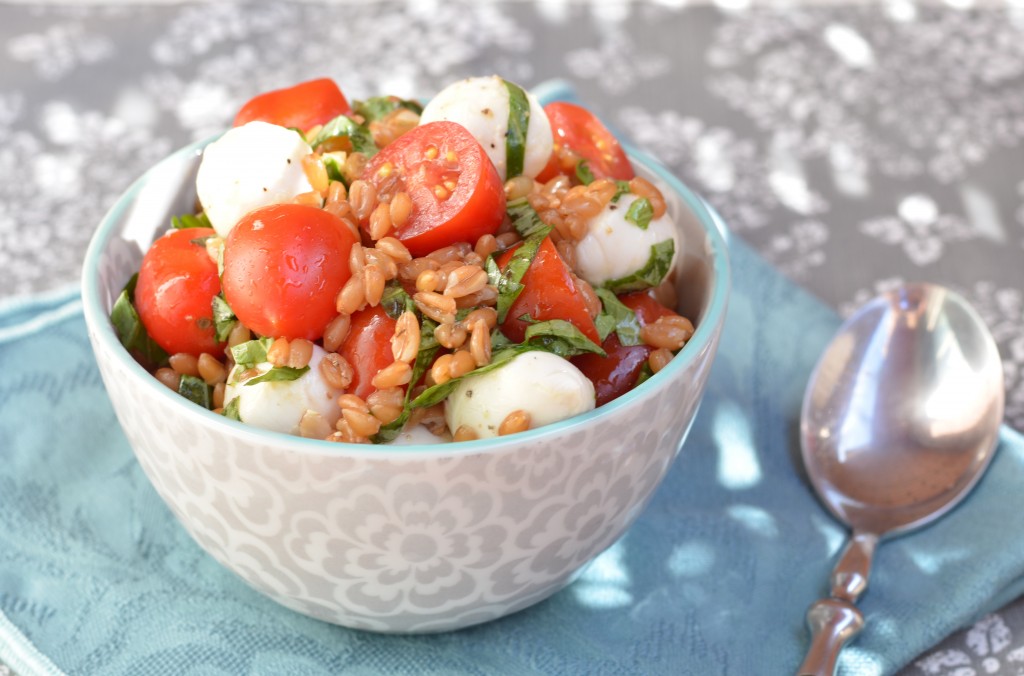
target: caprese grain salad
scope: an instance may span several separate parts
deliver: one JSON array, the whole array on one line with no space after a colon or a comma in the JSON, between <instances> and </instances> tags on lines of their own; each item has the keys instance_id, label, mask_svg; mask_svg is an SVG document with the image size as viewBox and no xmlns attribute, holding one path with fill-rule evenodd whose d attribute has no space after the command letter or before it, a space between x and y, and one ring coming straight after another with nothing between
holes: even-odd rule
<instances>
[{"instance_id":1,"label":"caprese grain salad","mask_svg":"<svg viewBox=\"0 0 1024 676\"><path fill-rule=\"evenodd\" d=\"M513 82L496 76L465 79L444 89L426 105L389 96L350 102L331 79L319 79L256 96L239 110L232 128L204 149L196 180L198 212L173 218L171 228L154 242L112 309L111 320L124 346L164 384L197 404L236 420L266 429L341 442L414 443L469 440L521 432L586 412L627 392L664 367L693 334L693 324L674 311L673 263L683 244L658 187L636 175L618 141L592 113L574 104L557 102L542 107L534 96Z\"/></svg>"}]
</instances>

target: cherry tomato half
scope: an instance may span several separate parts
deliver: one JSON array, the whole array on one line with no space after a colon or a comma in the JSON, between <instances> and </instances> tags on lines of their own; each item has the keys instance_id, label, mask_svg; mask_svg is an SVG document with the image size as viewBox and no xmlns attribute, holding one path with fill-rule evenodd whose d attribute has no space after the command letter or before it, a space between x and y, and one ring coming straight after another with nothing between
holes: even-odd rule
<instances>
[{"instance_id":1,"label":"cherry tomato half","mask_svg":"<svg viewBox=\"0 0 1024 676\"><path fill-rule=\"evenodd\" d=\"M340 115L347 115L352 112L347 100L333 80L326 78L322 78L301 83L292 87L275 90L258 95L246 103L236 115L233 126L237 127L252 121L262 121L281 126L306 130L329 121Z\"/></svg>"},{"instance_id":2,"label":"cherry tomato half","mask_svg":"<svg viewBox=\"0 0 1024 676\"><path fill-rule=\"evenodd\" d=\"M515 342L522 342L529 324L518 318L527 314L535 321L562 319L568 321L578 328L586 337L596 343L601 342L594 323L587 310L585 301L577 289L570 270L549 238L545 238L538 249L537 253L521 281L524 287L511 307L501 328L505 335ZM502 270L507 265L516 248L512 248L499 256L496 261Z\"/></svg>"},{"instance_id":3,"label":"cherry tomato half","mask_svg":"<svg viewBox=\"0 0 1024 676\"><path fill-rule=\"evenodd\" d=\"M259 334L270 337L302 338L314 340L321 336L327 323L336 316L335 302L338 293L350 276L349 253L357 238L336 215L315 207L297 204L278 204L259 208L247 214L232 228L225 242L222 281L226 300L242 323Z\"/></svg>"},{"instance_id":4,"label":"cherry tomato half","mask_svg":"<svg viewBox=\"0 0 1024 676\"><path fill-rule=\"evenodd\" d=\"M221 291L216 264L207 253L204 239L217 234L212 228L190 228L174 231L161 237L152 245L143 258L135 291L135 305L143 325L156 343L170 354L182 352L197 355L206 352L213 354L222 350L224 345L216 340L212 310L212 300Z\"/></svg>"},{"instance_id":5,"label":"cherry tomato half","mask_svg":"<svg viewBox=\"0 0 1024 676\"><path fill-rule=\"evenodd\" d=\"M380 192L389 191L393 194L403 190L412 198L413 208L408 220L395 234L414 256L423 256L432 251L460 241L475 243L480 236L496 233L505 215L505 198L502 181L484 150L472 135L461 125L446 121L437 121L413 128L388 145L372 159L363 176Z\"/></svg>"},{"instance_id":6,"label":"cherry tomato half","mask_svg":"<svg viewBox=\"0 0 1024 676\"><path fill-rule=\"evenodd\" d=\"M623 346L614 332L607 337L602 345L608 356L604 357L593 354L580 355L571 360L595 385L596 405L600 406L624 394L633 388L653 348L645 345ZM657 320L660 316L677 315L674 311L662 305L646 292L635 292L618 297L620 301L635 312L641 328Z\"/></svg>"},{"instance_id":7,"label":"cherry tomato half","mask_svg":"<svg viewBox=\"0 0 1024 676\"><path fill-rule=\"evenodd\" d=\"M565 102L554 102L544 107L551 125L554 139L554 151L548 164L537 179L543 183L559 173L574 171L574 166L567 167L558 160L564 149L586 160L594 177L621 180L628 180L636 176L626 154L616 138L594 114L579 106Z\"/></svg>"},{"instance_id":8,"label":"cherry tomato half","mask_svg":"<svg viewBox=\"0 0 1024 676\"><path fill-rule=\"evenodd\" d=\"M653 348L645 345L623 346L613 331L605 340L602 346L606 353L606 358L596 354L585 354L574 357L570 360L595 385L596 405L600 406L622 395L634 386Z\"/></svg>"},{"instance_id":9,"label":"cherry tomato half","mask_svg":"<svg viewBox=\"0 0 1024 676\"><path fill-rule=\"evenodd\" d=\"M371 381L380 370L391 364L394 360L391 350L390 342L395 330L396 322L379 306L366 308L352 315L350 329L338 352L346 359L353 368L353 380L347 391L364 399L376 390Z\"/></svg>"}]
</instances>

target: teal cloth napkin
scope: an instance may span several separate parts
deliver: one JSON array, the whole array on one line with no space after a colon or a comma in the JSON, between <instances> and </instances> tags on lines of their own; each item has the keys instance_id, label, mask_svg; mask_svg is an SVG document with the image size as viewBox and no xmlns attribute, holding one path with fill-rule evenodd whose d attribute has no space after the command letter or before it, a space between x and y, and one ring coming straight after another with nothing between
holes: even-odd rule
<instances>
[{"instance_id":1,"label":"teal cloth napkin","mask_svg":"<svg viewBox=\"0 0 1024 676\"><path fill-rule=\"evenodd\" d=\"M733 240L734 290L719 352L704 401L684 449L646 511L622 539L602 555L575 584L545 602L507 618L463 631L431 636L383 636L349 630L302 617L263 598L213 561L192 542L147 482L119 428L97 372L75 298L64 293L0 309L0 610L0 657L25 673L126 674L325 674L348 673L506 674L786 674L796 670L808 642L803 616L810 603L826 590L826 579L845 534L818 503L799 475L796 430L803 387L815 361L839 323L833 312L780 276L743 244ZM1018 526L1024 506L1024 439L1008 429L989 472L966 502L936 525L882 545L863 605L868 627L842 657L842 674L889 674L956 628L1022 592L1024 537Z\"/></svg>"}]
</instances>

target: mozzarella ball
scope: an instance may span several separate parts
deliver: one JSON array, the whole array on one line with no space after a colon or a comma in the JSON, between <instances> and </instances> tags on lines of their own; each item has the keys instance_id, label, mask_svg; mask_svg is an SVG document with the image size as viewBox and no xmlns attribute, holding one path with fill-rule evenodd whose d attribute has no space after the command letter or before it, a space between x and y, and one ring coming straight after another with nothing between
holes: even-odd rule
<instances>
[{"instance_id":1,"label":"mozzarella ball","mask_svg":"<svg viewBox=\"0 0 1024 676\"><path fill-rule=\"evenodd\" d=\"M481 375L466 377L445 401L445 416L449 429L454 432L464 425L473 429L479 438L495 437L503 420L513 411L522 410L530 415L532 429L592 410L595 406L595 391L592 382L569 361L551 353L539 351L531 351L516 356L506 365Z\"/></svg>"},{"instance_id":2,"label":"mozzarella ball","mask_svg":"<svg viewBox=\"0 0 1024 676\"><path fill-rule=\"evenodd\" d=\"M420 124L444 120L455 122L465 127L481 145L494 165L503 181L507 178L506 137L510 109L509 92L504 80L497 76L470 78L453 83L441 91L427 104L420 118ZM548 161L553 150L553 136L547 116L537 98L527 92L530 109L525 145L523 175L533 178L540 173Z\"/></svg>"},{"instance_id":3,"label":"mozzarella ball","mask_svg":"<svg viewBox=\"0 0 1024 676\"><path fill-rule=\"evenodd\" d=\"M402 430L396 438L389 443L396 446L440 444L450 442L450 437L445 437L434 435L425 425L419 424L418 425L408 428Z\"/></svg>"},{"instance_id":4,"label":"mozzarella ball","mask_svg":"<svg viewBox=\"0 0 1024 676\"><path fill-rule=\"evenodd\" d=\"M622 195L617 202L609 204L589 222L587 233L575 246L577 269L581 277L595 287L631 275L644 267L650 258L652 246L667 240L674 240L673 264L680 254L683 242L682 236L667 212L659 218L650 220L647 228L643 229L624 218L637 196L628 193Z\"/></svg>"},{"instance_id":5,"label":"mozzarella ball","mask_svg":"<svg viewBox=\"0 0 1024 676\"><path fill-rule=\"evenodd\" d=\"M289 434L298 434L299 424L306 411L313 411L319 414L333 427L341 413L336 399L344 392L332 389L321 376L319 365L327 352L315 344L308 371L295 380L264 382L249 385L238 381L238 376L243 370L237 364L229 374L225 394L225 405L238 397L238 413L243 422L261 428ZM273 368L268 361L255 366L262 374Z\"/></svg>"},{"instance_id":6,"label":"mozzarella ball","mask_svg":"<svg viewBox=\"0 0 1024 676\"><path fill-rule=\"evenodd\" d=\"M196 181L198 198L213 227L221 237L225 237L242 216L259 207L291 201L296 195L313 190L302 167L302 159L313 150L294 130L259 121L255 121L231 129L204 150Z\"/></svg>"}]
</instances>

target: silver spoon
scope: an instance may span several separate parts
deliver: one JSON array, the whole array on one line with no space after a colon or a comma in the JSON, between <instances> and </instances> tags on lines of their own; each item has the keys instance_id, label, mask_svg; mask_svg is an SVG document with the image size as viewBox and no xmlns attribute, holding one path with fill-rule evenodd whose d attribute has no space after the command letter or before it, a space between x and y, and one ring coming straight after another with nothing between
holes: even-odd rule
<instances>
[{"instance_id":1,"label":"silver spoon","mask_svg":"<svg viewBox=\"0 0 1024 676\"><path fill-rule=\"evenodd\" d=\"M806 390L801 417L801 448L807 474L822 503L840 520L852 528L852 537L832 570L830 596L814 602L806 617L812 634L810 647L798 675L832 676L841 648L863 628L864 616L854 604L866 589L874 550L880 539L924 526L949 511L966 496L987 467L995 449L1004 406L1003 372L996 345L982 320L962 297L937 285L907 285L871 301L842 325L816 366Z\"/></svg>"}]
</instances>

